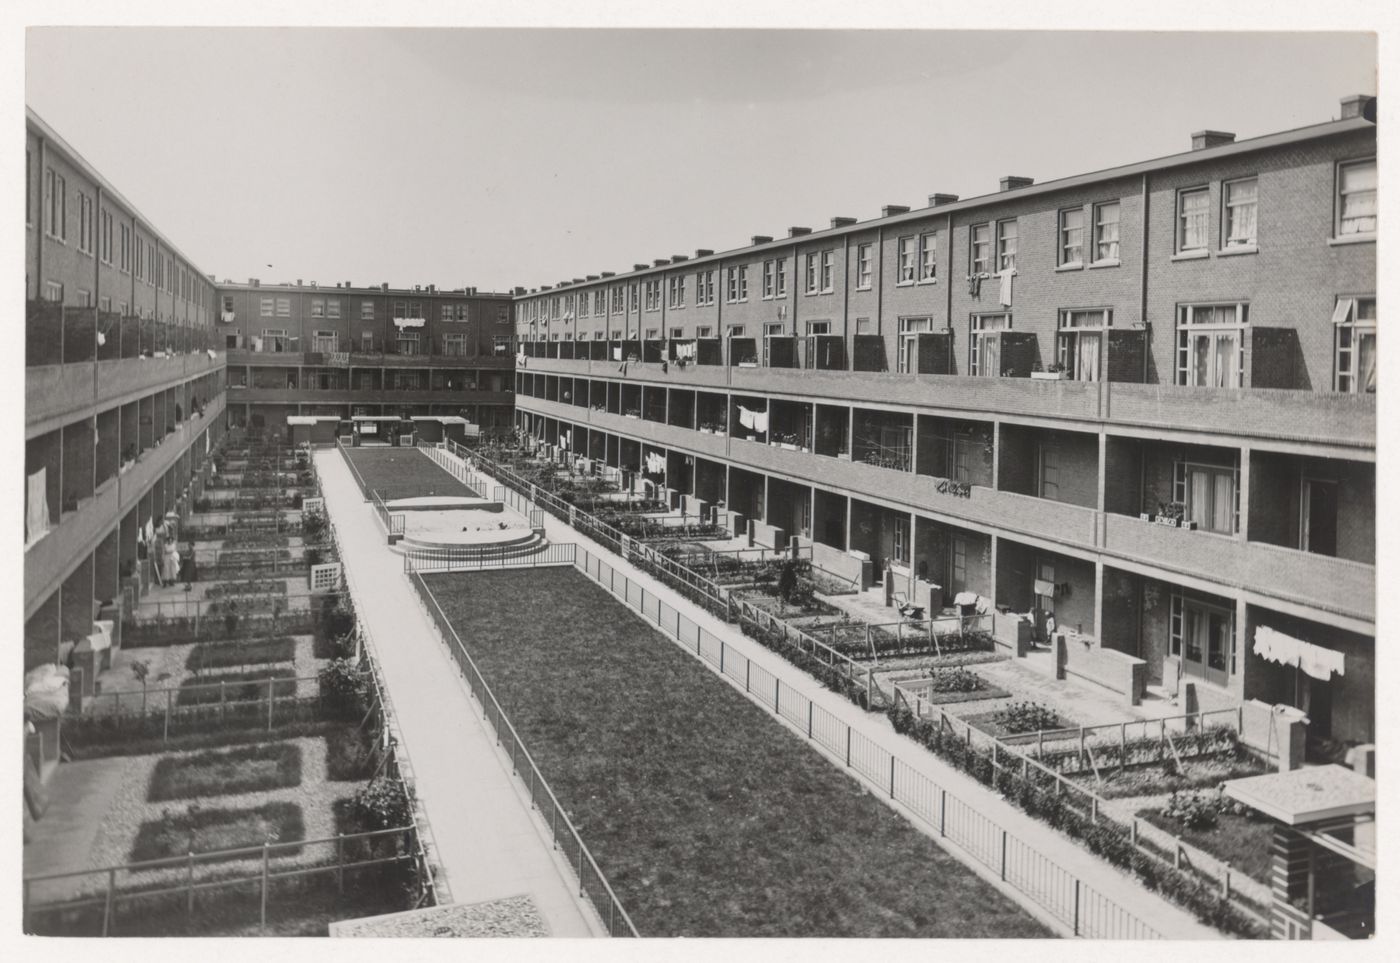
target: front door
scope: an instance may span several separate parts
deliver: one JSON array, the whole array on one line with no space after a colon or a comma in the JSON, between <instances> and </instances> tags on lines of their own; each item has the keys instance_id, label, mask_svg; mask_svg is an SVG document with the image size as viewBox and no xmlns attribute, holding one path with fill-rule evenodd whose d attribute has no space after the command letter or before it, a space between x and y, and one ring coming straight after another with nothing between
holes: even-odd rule
<instances>
[{"instance_id":1,"label":"front door","mask_svg":"<svg viewBox=\"0 0 1400 963\"><path fill-rule=\"evenodd\" d=\"M967 558L968 548L967 539L960 537L954 537L950 539L949 584L945 593L949 601L958 594L967 590Z\"/></svg>"}]
</instances>

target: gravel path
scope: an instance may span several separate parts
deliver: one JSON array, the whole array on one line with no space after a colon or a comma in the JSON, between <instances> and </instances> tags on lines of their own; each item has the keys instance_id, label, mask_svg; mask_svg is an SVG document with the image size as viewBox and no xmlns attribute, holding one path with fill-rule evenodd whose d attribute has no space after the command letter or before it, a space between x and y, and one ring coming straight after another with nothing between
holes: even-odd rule
<instances>
[{"instance_id":1,"label":"gravel path","mask_svg":"<svg viewBox=\"0 0 1400 963\"><path fill-rule=\"evenodd\" d=\"M551 935L531 896L524 895L474 904L458 904L332 923L329 935L339 937L467 937L546 937Z\"/></svg>"}]
</instances>

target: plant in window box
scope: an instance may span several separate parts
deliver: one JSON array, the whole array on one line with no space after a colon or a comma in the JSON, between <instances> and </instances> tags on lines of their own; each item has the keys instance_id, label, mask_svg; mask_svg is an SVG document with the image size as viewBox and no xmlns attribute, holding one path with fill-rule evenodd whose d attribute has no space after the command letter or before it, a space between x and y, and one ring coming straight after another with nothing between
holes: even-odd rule
<instances>
[{"instance_id":1,"label":"plant in window box","mask_svg":"<svg viewBox=\"0 0 1400 963\"><path fill-rule=\"evenodd\" d=\"M1064 380L1067 376L1067 372L1064 365L1059 363L1053 363L1041 371L1038 365L1031 373L1031 378L1038 380Z\"/></svg>"}]
</instances>

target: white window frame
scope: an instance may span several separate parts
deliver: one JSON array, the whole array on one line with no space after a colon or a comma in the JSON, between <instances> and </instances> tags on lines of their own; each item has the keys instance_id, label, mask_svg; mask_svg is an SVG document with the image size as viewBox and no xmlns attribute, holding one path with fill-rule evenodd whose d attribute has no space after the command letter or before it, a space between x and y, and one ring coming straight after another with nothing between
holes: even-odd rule
<instances>
[{"instance_id":1,"label":"white window frame","mask_svg":"<svg viewBox=\"0 0 1400 963\"><path fill-rule=\"evenodd\" d=\"M1220 249L1227 251L1237 251L1258 249L1258 221L1259 185L1257 176L1250 176L1223 181L1221 188L1221 232ZM1233 222L1237 212L1250 207L1254 210L1254 232L1246 238L1238 239L1232 237ZM1239 201L1232 198L1232 193L1245 184L1252 184L1254 188L1254 198L1249 201Z\"/></svg>"},{"instance_id":2,"label":"white window frame","mask_svg":"<svg viewBox=\"0 0 1400 963\"><path fill-rule=\"evenodd\" d=\"M916 358L918 335L933 332L933 319L929 316L898 317L897 373L914 373L916 366L911 364Z\"/></svg>"},{"instance_id":3,"label":"white window frame","mask_svg":"<svg viewBox=\"0 0 1400 963\"><path fill-rule=\"evenodd\" d=\"M1019 243L1019 229L1018 218L1003 219L996 222L995 243L996 266L998 272L1008 270L1015 271L1017 254Z\"/></svg>"},{"instance_id":4,"label":"white window frame","mask_svg":"<svg viewBox=\"0 0 1400 963\"><path fill-rule=\"evenodd\" d=\"M919 234L918 257L918 284L933 284L937 282L937 233L932 231Z\"/></svg>"},{"instance_id":5,"label":"white window frame","mask_svg":"<svg viewBox=\"0 0 1400 963\"><path fill-rule=\"evenodd\" d=\"M1208 496L1210 502L1203 514L1207 520L1204 524L1197 518L1198 530L1231 536L1239 532L1240 480L1240 468L1238 464L1211 463L1187 460L1179 460L1173 464L1173 501L1185 506L1186 519L1192 519L1195 515L1190 478L1193 473L1206 473L1213 479L1219 476L1228 476L1231 482L1230 503L1227 507L1230 519L1227 529L1223 530L1211 527L1210 522L1215 517L1215 483L1208 486Z\"/></svg>"},{"instance_id":6,"label":"white window frame","mask_svg":"<svg viewBox=\"0 0 1400 963\"><path fill-rule=\"evenodd\" d=\"M271 318L275 316L275 298L271 297L262 297L260 300L260 317L267 318Z\"/></svg>"},{"instance_id":7,"label":"white window frame","mask_svg":"<svg viewBox=\"0 0 1400 963\"><path fill-rule=\"evenodd\" d=\"M821 293L834 293L834 251L829 249L821 252L819 256L820 288Z\"/></svg>"},{"instance_id":8,"label":"white window frame","mask_svg":"<svg viewBox=\"0 0 1400 963\"><path fill-rule=\"evenodd\" d=\"M775 298L784 298L787 293L786 257L775 259Z\"/></svg>"},{"instance_id":9,"label":"white window frame","mask_svg":"<svg viewBox=\"0 0 1400 963\"><path fill-rule=\"evenodd\" d=\"M1062 208L1058 213L1058 233L1057 266L1067 268L1083 266L1086 228L1084 207ZM1069 223L1070 218L1078 217L1078 225Z\"/></svg>"},{"instance_id":10,"label":"white window frame","mask_svg":"<svg viewBox=\"0 0 1400 963\"><path fill-rule=\"evenodd\" d=\"M805 255L804 294L811 295L818 293L818 256L816 252L810 252Z\"/></svg>"},{"instance_id":11,"label":"white window frame","mask_svg":"<svg viewBox=\"0 0 1400 963\"><path fill-rule=\"evenodd\" d=\"M1244 356L1244 343L1249 321L1249 302L1216 302L1178 305L1177 318L1176 384L1185 386L1237 388L1243 386ZM1194 339L1199 336L1211 337L1206 377L1210 384L1196 384L1196 369L1192 362ZM1233 337L1235 344L1235 371L1222 373L1216 369L1216 343L1226 335ZM1234 321L1217 320L1214 314L1225 309L1234 309ZM1208 320L1197 316L1208 310L1213 312Z\"/></svg>"},{"instance_id":12,"label":"white window frame","mask_svg":"<svg viewBox=\"0 0 1400 963\"><path fill-rule=\"evenodd\" d=\"M871 290L873 283L873 243L867 242L857 245L857 267L856 290Z\"/></svg>"},{"instance_id":13,"label":"white window frame","mask_svg":"<svg viewBox=\"0 0 1400 963\"><path fill-rule=\"evenodd\" d=\"M276 298L276 316L280 318L291 318L291 298Z\"/></svg>"},{"instance_id":14,"label":"white window frame","mask_svg":"<svg viewBox=\"0 0 1400 963\"><path fill-rule=\"evenodd\" d=\"M776 285L776 262L770 259L763 262L761 296L762 300L770 300L775 297Z\"/></svg>"},{"instance_id":15,"label":"white window frame","mask_svg":"<svg viewBox=\"0 0 1400 963\"><path fill-rule=\"evenodd\" d=\"M1120 201L1115 200L1096 203L1093 207L1094 228L1092 265L1115 265L1120 263L1121 219L1122 210ZM1110 209L1114 209L1114 217L1112 221L1105 220L1103 215ZM1111 224L1113 237L1106 237L1107 229ZM1112 244L1111 253L1105 253L1105 247Z\"/></svg>"},{"instance_id":16,"label":"white window frame","mask_svg":"<svg viewBox=\"0 0 1400 963\"><path fill-rule=\"evenodd\" d=\"M324 299L314 298L310 300L310 318L325 318L325 304Z\"/></svg>"},{"instance_id":17,"label":"white window frame","mask_svg":"<svg viewBox=\"0 0 1400 963\"><path fill-rule=\"evenodd\" d=\"M1000 377L1000 371L989 373L983 371L983 335L1012 329L1013 318L1011 312L991 312L971 315L969 333L969 361L968 376ZM988 323L1000 319L1003 323L994 325Z\"/></svg>"},{"instance_id":18,"label":"white window frame","mask_svg":"<svg viewBox=\"0 0 1400 963\"><path fill-rule=\"evenodd\" d=\"M1107 348L1106 331L1112 327L1113 313L1112 308L1074 308L1060 310L1057 334L1057 361L1072 381L1097 382L1102 380ZM1084 372L1078 364L1079 340L1087 335L1100 338L1097 368L1091 372Z\"/></svg>"},{"instance_id":19,"label":"white window frame","mask_svg":"<svg viewBox=\"0 0 1400 963\"><path fill-rule=\"evenodd\" d=\"M1371 352L1374 359L1377 324L1375 295L1363 296L1347 296L1339 298L1334 313L1334 325L1336 332L1334 371L1335 390L1342 393L1355 394L1373 393L1375 389L1374 379L1369 385L1361 383L1361 373L1356 368L1359 358L1359 341L1364 338L1371 340ZM1371 368L1372 376L1376 371L1378 358ZM1363 312L1369 316L1362 317Z\"/></svg>"},{"instance_id":20,"label":"white window frame","mask_svg":"<svg viewBox=\"0 0 1400 963\"><path fill-rule=\"evenodd\" d=\"M903 286L915 284L917 271L916 262L916 237L912 235L897 237L896 252L896 286Z\"/></svg>"},{"instance_id":21,"label":"white window frame","mask_svg":"<svg viewBox=\"0 0 1400 963\"><path fill-rule=\"evenodd\" d=\"M1189 254L1208 251L1210 240L1210 191L1208 185L1178 189L1176 199L1176 233L1175 253L1180 254ZM1187 200L1202 197L1205 205L1203 210L1188 212L1186 208ZM1188 233L1192 231L1192 227L1198 220L1199 226L1199 244L1188 238Z\"/></svg>"},{"instance_id":22,"label":"white window frame","mask_svg":"<svg viewBox=\"0 0 1400 963\"><path fill-rule=\"evenodd\" d=\"M1375 157L1370 157L1338 162L1336 169L1335 179L1334 224L1334 237L1338 239L1357 240L1372 239L1376 238L1378 211L1374 197L1377 188L1364 189L1351 192L1343 192L1344 171L1352 168L1369 167L1375 172L1373 179L1378 175L1377 161ZM1373 194L1372 207L1373 213L1352 218L1352 220L1363 221L1368 219L1372 222L1369 230L1343 230L1347 225L1342 213L1348 194L1363 194L1368 193Z\"/></svg>"}]
</instances>

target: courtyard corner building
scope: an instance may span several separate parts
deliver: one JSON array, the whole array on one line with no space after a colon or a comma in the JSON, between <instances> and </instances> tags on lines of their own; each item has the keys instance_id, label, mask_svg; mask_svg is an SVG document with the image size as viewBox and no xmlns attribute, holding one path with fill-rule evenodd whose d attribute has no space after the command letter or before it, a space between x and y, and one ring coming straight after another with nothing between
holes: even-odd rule
<instances>
[{"instance_id":1,"label":"courtyard corner building","mask_svg":"<svg viewBox=\"0 0 1400 963\"><path fill-rule=\"evenodd\" d=\"M934 608L980 599L995 612L996 637L1027 656L1051 638L1062 672L1130 690L1148 687L1196 702L1185 711L1283 703L1304 711L1316 746L1374 741L1377 140L1370 97L1343 99L1338 120L1237 142L1230 132L1197 131L1183 153L1036 185L1030 177L1003 176L996 192L966 200L934 193L923 209L889 206L874 220L834 217L826 229L795 228L724 253L705 249L517 292L514 311L515 425L566 456L615 467L775 548L797 539L820 565Z\"/></svg>"}]
</instances>

